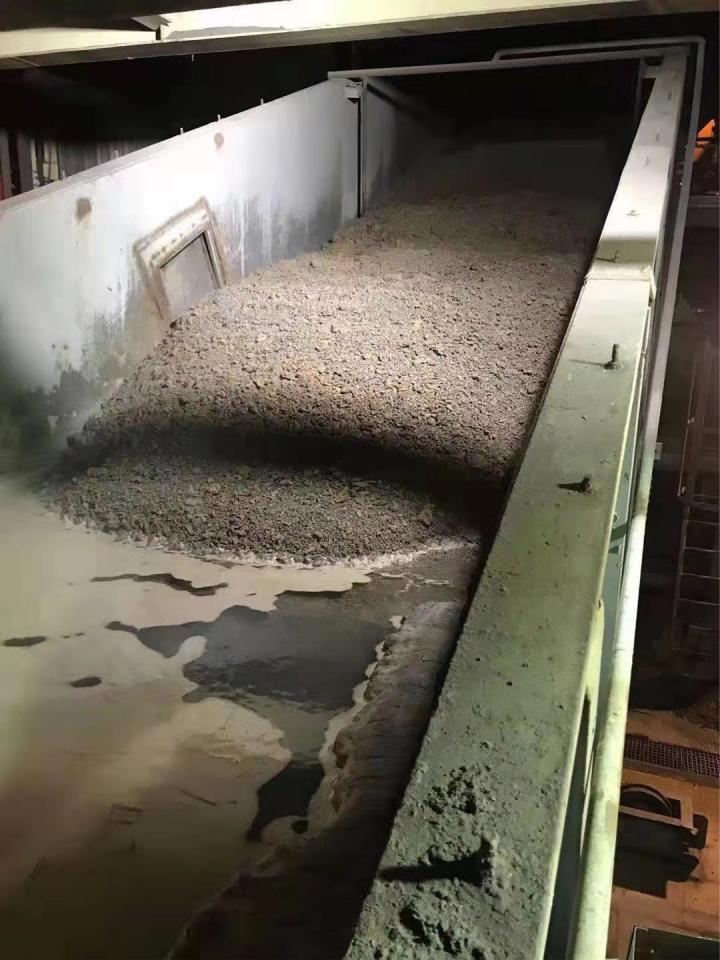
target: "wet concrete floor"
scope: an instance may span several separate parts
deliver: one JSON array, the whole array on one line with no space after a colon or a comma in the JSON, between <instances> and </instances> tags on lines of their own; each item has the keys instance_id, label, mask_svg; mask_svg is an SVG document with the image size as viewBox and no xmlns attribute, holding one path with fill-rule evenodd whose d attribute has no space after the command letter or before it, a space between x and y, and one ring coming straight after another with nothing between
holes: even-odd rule
<instances>
[{"instance_id":1,"label":"wet concrete floor","mask_svg":"<svg viewBox=\"0 0 720 960\"><path fill-rule=\"evenodd\" d=\"M15 481L0 486L0 516L5 548L0 559L0 721L7 733L0 744L0 926L7 955L24 960L150 960L165 957L186 923L240 871L253 872L281 849L320 834L333 815L327 784L336 774L331 742L358 711L367 677L400 624L418 605L458 596L458 584L434 575L438 562L421 558L378 570L345 567L295 568L213 563L160 552L66 525Z\"/></svg>"}]
</instances>

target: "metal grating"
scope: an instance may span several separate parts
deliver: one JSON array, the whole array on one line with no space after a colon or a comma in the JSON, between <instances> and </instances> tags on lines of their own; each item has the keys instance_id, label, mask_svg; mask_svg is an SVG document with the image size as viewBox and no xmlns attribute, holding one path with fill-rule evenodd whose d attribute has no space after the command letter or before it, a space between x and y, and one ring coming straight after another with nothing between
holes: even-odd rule
<instances>
[{"instance_id":1,"label":"metal grating","mask_svg":"<svg viewBox=\"0 0 720 960\"><path fill-rule=\"evenodd\" d=\"M624 754L626 759L662 767L689 774L720 780L720 754L713 752L650 739L643 735L626 734Z\"/></svg>"}]
</instances>

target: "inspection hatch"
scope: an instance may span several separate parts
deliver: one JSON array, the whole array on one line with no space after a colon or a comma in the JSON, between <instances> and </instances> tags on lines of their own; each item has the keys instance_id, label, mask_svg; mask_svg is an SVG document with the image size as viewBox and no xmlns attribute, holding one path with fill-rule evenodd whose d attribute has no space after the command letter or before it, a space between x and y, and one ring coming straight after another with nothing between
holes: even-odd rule
<instances>
[{"instance_id":1,"label":"inspection hatch","mask_svg":"<svg viewBox=\"0 0 720 960\"><path fill-rule=\"evenodd\" d=\"M226 273L220 246L211 214L205 200L200 200L190 208L184 211L138 242L135 247L145 278L161 313L168 322L181 314L203 298L226 283Z\"/></svg>"}]
</instances>

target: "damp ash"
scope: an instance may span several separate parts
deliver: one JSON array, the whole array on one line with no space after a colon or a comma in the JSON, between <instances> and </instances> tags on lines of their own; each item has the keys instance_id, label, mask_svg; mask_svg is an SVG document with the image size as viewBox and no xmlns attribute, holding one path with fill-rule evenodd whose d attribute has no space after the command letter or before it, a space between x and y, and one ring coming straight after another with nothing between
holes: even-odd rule
<instances>
[{"instance_id":1,"label":"damp ash","mask_svg":"<svg viewBox=\"0 0 720 960\"><path fill-rule=\"evenodd\" d=\"M194 586L192 581L177 577L170 573L137 574L131 573L109 576L96 576L92 578L92 582L113 582L127 580L138 583L157 583L166 585L175 590L186 592L194 596L214 596L219 590L228 586L226 582L200 587Z\"/></svg>"},{"instance_id":2,"label":"damp ash","mask_svg":"<svg viewBox=\"0 0 720 960\"><path fill-rule=\"evenodd\" d=\"M467 585L478 562L477 552L459 548L442 556L425 557L410 567L398 566L378 574L334 599L291 594L292 614L302 614L308 627L310 614L317 614L317 629L324 630L323 608L330 615L328 626L334 635L348 622L366 623L366 655L376 658L352 715L339 730L329 728L325 743L331 748L321 789L328 802L317 806L307 826L301 817L294 821L294 830L304 834L297 843L280 845L269 853L262 870L241 869L229 888L193 920L171 955L174 960L198 960L220 956L247 956L259 960L292 957L296 960L339 960L345 954L364 897L375 874L394 814L434 700L439 675L447 658L467 597ZM372 635L384 637L379 652L371 653ZM331 666L325 682L334 684L338 681ZM336 689L332 702L347 698L341 689ZM322 826L317 825L317 811L324 810ZM259 792L260 811L264 803L262 786ZM345 691L353 678L346 677Z\"/></svg>"},{"instance_id":3,"label":"damp ash","mask_svg":"<svg viewBox=\"0 0 720 960\"><path fill-rule=\"evenodd\" d=\"M36 636L12 637L3 641L3 645L9 647L33 647L48 640L47 636L41 635Z\"/></svg>"},{"instance_id":4,"label":"damp ash","mask_svg":"<svg viewBox=\"0 0 720 960\"><path fill-rule=\"evenodd\" d=\"M69 685L74 688L87 688L97 686L102 683L101 677L93 675L88 675L69 682Z\"/></svg>"},{"instance_id":5,"label":"damp ash","mask_svg":"<svg viewBox=\"0 0 720 960\"><path fill-rule=\"evenodd\" d=\"M166 336L75 439L66 474L52 481L52 498L66 516L116 534L200 555L291 559L308 563L409 551L453 539L474 541L492 524L561 340L603 208L595 202L528 191L500 193L485 190L470 174L477 166L472 149L444 156L443 179L430 163L392 203L350 224L322 251L276 264L212 295L173 323Z\"/></svg>"}]
</instances>

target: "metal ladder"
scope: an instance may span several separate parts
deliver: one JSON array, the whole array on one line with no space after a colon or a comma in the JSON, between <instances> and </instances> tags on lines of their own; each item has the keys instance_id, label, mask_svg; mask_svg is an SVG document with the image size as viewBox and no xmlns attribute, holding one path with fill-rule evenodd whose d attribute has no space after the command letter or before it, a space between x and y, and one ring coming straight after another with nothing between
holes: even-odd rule
<instances>
[{"instance_id":1,"label":"metal ladder","mask_svg":"<svg viewBox=\"0 0 720 960\"><path fill-rule=\"evenodd\" d=\"M672 652L695 663L703 674L716 668L719 648L720 589L720 498L718 464L718 351L709 341L703 341L694 357L678 493L683 503L683 515L674 594L671 635Z\"/></svg>"}]
</instances>

